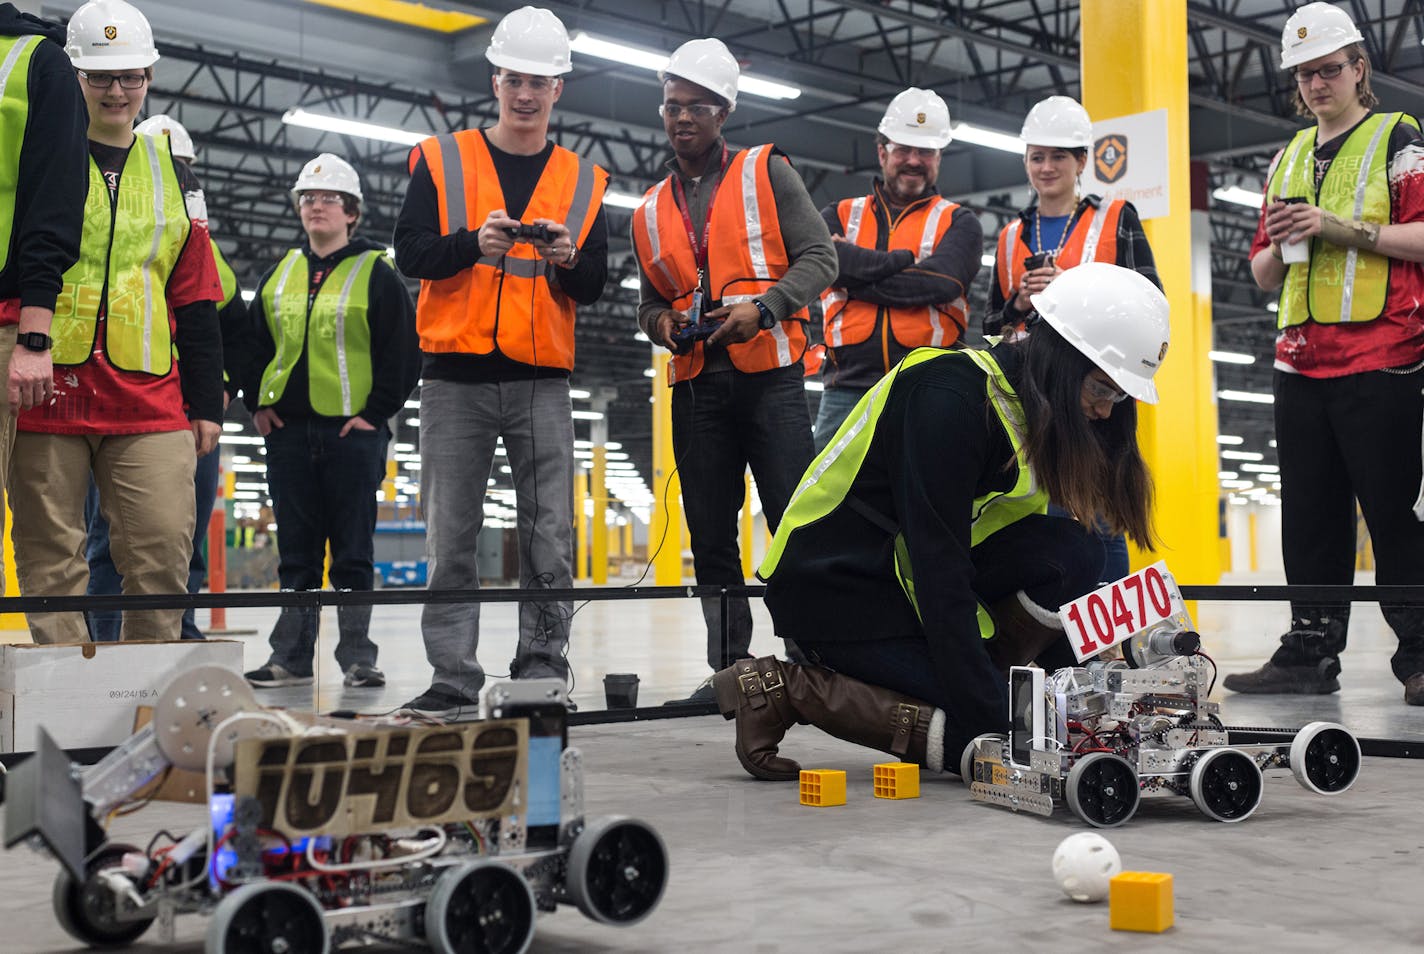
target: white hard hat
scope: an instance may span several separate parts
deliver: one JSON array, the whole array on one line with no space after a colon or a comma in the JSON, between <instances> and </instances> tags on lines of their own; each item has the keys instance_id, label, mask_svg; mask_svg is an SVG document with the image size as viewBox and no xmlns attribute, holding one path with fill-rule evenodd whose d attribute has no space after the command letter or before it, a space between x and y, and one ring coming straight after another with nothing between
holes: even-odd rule
<instances>
[{"instance_id":1,"label":"white hard hat","mask_svg":"<svg viewBox=\"0 0 1424 954\"><path fill-rule=\"evenodd\" d=\"M943 100L933 91L912 87L901 92L892 100L877 130L892 143L912 147L942 149L952 141L949 111Z\"/></svg>"},{"instance_id":2,"label":"white hard hat","mask_svg":"<svg viewBox=\"0 0 1424 954\"><path fill-rule=\"evenodd\" d=\"M168 136L173 156L177 158L192 161L196 158L194 145L190 135L181 123L166 115L161 114L150 117L137 125L134 130L136 133L152 136Z\"/></svg>"},{"instance_id":3,"label":"white hard hat","mask_svg":"<svg viewBox=\"0 0 1424 954\"><path fill-rule=\"evenodd\" d=\"M1092 122L1085 108L1071 97L1056 95L1042 100L1033 106L1026 117L1020 137L1025 146L1038 146L1087 149L1092 147L1093 139Z\"/></svg>"},{"instance_id":4,"label":"white hard hat","mask_svg":"<svg viewBox=\"0 0 1424 954\"><path fill-rule=\"evenodd\" d=\"M535 76L560 76L572 70L570 42L564 25L555 14L544 8L524 6L504 16L496 26L485 54L488 61L497 67Z\"/></svg>"},{"instance_id":5,"label":"white hard hat","mask_svg":"<svg viewBox=\"0 0 1424 954\"><path fill-rule=\"evenodd\" d=\"M1339 50L1354 43L1363 42L1362 35L1349 15L1332 4L1314 1L1298 9L1287 21L1282 33L1281 69L1288 69Z\"/></svg>"},{"instance_id":6,"label":"white hard hat","mask_svg":"<svg viewBox=\"0 0 1424 954\"><path fill-rule=\"evenodd\" d=\"M664 69L658 75L661 82L670 76L677 77L704 87L728 102L729 111L735 108L740 72L739 64L722 41L712 38L689 40L675 50Z\"/></svg>"},{"instance_id":7,"label":"white hard hat","mask_svg":"<svg viewBox=\"0 0 1424 954\"><path fill-rule=\"evenodd\" d=\"M1110 377L1127 394L1145 403L1157 403L1158 393L1152 380L1167 353L1170 336L1169 305L1165 295L1147 278L1131 269L1104 262L1089 262L1067 270L1031 299L1033 307L1048 324Z\"/></svg>"},{"instance_id":8,"label":"white hard hat","mask_svg":"<svg viewBox=\"0 0 1424 954\"><path fill-rule=\"evenodd\" d=\"M295 203L302 191L317 190L343 193L355 197L358 201L362 200L359 177L354 168L342 158L330 153L323 153L307 163L301 171L291 192Z\"/></svg>"},{"instance_id":9,"label":"white hard hat","mask_svg":"<svg viewBox=\"0 0 1424 954\"><path fill-rule=\"evenodd\" d=\"M147 68L159 59L149 21L137 8L123 0L91 0L75 11L68 24L65 50L75 68L87 70L122 70Z\"/></svg>"}]
</instances>

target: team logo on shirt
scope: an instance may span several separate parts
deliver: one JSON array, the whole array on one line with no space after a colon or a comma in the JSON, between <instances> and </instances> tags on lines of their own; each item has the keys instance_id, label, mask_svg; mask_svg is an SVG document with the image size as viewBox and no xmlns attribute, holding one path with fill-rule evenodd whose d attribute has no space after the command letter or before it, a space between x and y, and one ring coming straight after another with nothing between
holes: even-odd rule
<instances>
[{"instance_id":1,"label":"team logo on shirt","mask_svg":"<svg viewBox=\"0 0 1424 954\"><path fill-rule=\"evenodd\" d=\"M1113 183L1122 178L1127 172L1128 146L1127 137L1120 134L1110 134L1097 140L1094 147L1094 168L1097 179L1104 183Z\"/></svg>"},{"instance_id":2,"label":"team logo on shirt","mask_svg":"<svg viewBox=\"0 0 1424 954\"><path fill-rule=\"evenodd\" d=\"M117 29L114 25L109 25L104 28L104 36L111 41L117 38Z\"/></svg>"}]
</instances>

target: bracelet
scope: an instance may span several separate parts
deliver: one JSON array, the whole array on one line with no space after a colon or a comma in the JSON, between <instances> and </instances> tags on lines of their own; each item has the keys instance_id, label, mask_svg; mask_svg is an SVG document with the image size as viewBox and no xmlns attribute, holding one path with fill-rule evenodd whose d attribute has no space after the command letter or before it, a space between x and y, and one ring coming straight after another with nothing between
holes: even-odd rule
<instances>
[{"instance_id":1,"label":"bracelet","mask_svg":"<svg viewBox=\"0 0 1424 954\"><path fill-rule=\"evenodd\" d=\"M575 265L579 252L578 246L571 241L569 254L566 260L557 264L558 268L571 269Z\"/></svg>"},{"instance_id":2,"label":"bracelet","mask_svg":"<svg viewBox=\"0 0 1424 954\"><path fill-rule=\"evenodd\" d=\"M1279 261L1283 261L1283 255L1278 243L1273 243L1269 246L1272 255Z\"/></svg>"}]
</instances>

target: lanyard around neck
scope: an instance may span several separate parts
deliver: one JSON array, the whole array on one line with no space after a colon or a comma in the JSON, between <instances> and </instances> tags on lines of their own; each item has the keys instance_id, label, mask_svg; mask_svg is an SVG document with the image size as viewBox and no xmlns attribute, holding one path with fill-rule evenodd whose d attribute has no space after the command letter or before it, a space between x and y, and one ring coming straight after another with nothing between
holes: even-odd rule
<instances>
[{"instance_id":1,"label":"lanyard around neck","mask_svg":"<svg viewBox=\"0 0 1424 954\"><path fill-rule=\"evenodd\" d=\"M718 179L713 185L707 204L703 233L700 242L693 225L680 175L673 175L673 186L674 198L684 223L700 277L706 268L710 238L710 230L712 206L729 162L727 144L723 141Z\"/></svg>"}]
</instances>

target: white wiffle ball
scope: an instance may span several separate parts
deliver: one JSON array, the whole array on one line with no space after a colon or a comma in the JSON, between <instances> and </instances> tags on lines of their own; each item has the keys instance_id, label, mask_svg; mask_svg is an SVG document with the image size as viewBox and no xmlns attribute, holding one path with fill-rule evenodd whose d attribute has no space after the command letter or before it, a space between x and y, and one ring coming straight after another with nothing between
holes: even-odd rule
<instances>
[{"instance_id":1,"label":"white wiffle ball","mask_svg":"<svg viewBox=\"0 0 1424 954\"><path fill-rule=\"evenodd\" d=\"M1111 879L1122 871L1122 864L1118 851L1105 837L1093 832L1083 832L1066 837L1055 850L1052 861L1053 873L1060 888L1074 901L1088 903L1101 901L1108 897Z\"/></svg>"}]
</instances>

